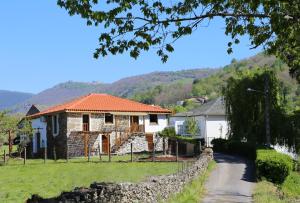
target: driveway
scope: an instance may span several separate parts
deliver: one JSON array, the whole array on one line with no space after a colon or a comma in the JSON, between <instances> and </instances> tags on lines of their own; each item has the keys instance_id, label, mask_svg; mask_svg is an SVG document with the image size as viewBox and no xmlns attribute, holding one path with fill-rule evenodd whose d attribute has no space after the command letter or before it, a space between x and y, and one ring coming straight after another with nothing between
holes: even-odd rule
<instances>
[{"instance_id":1,"label":"driveway","mask_svg":"<svg viewBox=\"0 0 300 203\"><path fill-rule=\"evenodd\" d=\"M253 202L252 196L252 192L255 184L254 167L254 163L248 160L239 157L215 153L214 158L217 163L216 168L212 172L205 186L206 188L206 195L203 200L204 203L218 202L227 202L229 203L234 202L238 203L243 202Z\"/></svg>"}]
</instances>

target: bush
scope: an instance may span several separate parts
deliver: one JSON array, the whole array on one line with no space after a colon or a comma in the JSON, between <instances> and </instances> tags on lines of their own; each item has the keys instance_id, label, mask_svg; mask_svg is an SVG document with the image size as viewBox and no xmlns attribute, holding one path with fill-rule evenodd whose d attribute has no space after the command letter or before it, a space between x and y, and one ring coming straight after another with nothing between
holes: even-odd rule
<instances>
[{"instance_id":1,"label":"bush","mask_svg":"<svg viewBox=\"0 0 300 203\"><path fill-rule=\"evenodd\" d=\"M228 153L232 154L236 154L242 156L243 156L249 159L254 160L256 159L256 148L255 144L248 142L242 142L233 140L229 140L227 146L228 144Z\"/></svg>"},{"instance_id":2,"label":"bush","mask_svg":"<svg viewBox=\"0 0 300 203\"><path fill-rule=\"evenodd\" d=\"M279 153L274 150L257 150L257 158L255 163L256 165L257 177L261 179L261 178L265 178L269 181L280 184L284 182L285 178L289 175L293 167L293 162L292 158L287 155L280 153Z\"/></svg>"},{"instance_id":3,"label":"bush","mask_svg":"<svg viewBox=\"0 0 300 203\"><path fill-rule=\"evenodd\" d=\"M227 153L228 149L227 143L229 142L225 139L221 138L215 138L217 139L213 139L211 142L211 143L213 146L213 151L218 152L220 152Z\"/></svg>"},{"instance_id":4,"label":"bush","mask_svg":"<svg viewBox=\"0 0 300 203\"><path fill-rule=\"evenodd\" d=\"M216 152L221 152L225 153L238 155L243 156L252 160L255 160L256 158L256 149L255 144L254 144L247 142L242 142L234 140L228 140L220 138L218 138L213 140L212 139L213 150Z\"/></svg>"}]
</instances>

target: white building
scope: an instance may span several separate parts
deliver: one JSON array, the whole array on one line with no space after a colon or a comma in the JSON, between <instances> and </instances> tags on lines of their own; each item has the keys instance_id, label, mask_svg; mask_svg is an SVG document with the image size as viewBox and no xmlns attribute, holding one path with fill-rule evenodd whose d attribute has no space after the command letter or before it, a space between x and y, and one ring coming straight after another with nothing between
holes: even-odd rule
<instances>
[{"instance_id":1,"label":"white building","mask_svg":"<svg viewBox=\"0 0 300 203\"><path fill-rule=\"evenodd\" d=\"M174 126L177 134L184 136L188 136L185 131L185 120L188 118L193 118L197 121L200 131L196 138L200 139L204 139L207 145L207 146L211 146L211 141L215 138L227 138L227 135L229 127L228 123L226 120L225 107L222 98L218 98L218 99L208 102L202 105L198 108L192 110L188 112L178 113L170 117L170 126Z\"/></svg>"}]
</instances>

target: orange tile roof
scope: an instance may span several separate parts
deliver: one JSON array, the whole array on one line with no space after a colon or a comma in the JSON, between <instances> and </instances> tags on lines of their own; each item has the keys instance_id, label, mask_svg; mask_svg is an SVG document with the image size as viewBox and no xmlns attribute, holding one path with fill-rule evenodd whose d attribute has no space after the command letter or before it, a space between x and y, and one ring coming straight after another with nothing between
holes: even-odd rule
<instances>
[{"instance_id":1,"label":"orange tile roof","mask_svg":"<svg viewBox=\"0 0 300 203\"><path fill-rule=\"evenodd\" d=\"M100 94L93 93L86 95L65 103L52 107L41 112L30 116L29 117L33 118L54 113L63 112L135 112L156 113L161 113L170 114L171 112L170 110L162 108L158 106L148 105L122 98L106 94Z\"/></svg>"}]
</instances>

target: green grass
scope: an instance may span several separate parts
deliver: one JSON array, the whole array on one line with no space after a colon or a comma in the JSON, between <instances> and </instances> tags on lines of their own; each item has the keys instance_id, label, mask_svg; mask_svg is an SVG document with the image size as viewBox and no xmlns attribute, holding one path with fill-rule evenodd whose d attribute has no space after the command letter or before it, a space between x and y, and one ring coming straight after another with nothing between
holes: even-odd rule
<instances>
[{"instance_id":1,"label":"green grass","mask_svg":"<svg viewBox=\"0 0 300 203\"><path fill-rule=\"evenodd\" d=\"M254 201L257 203L263 203L267 202L278 203L293 202L300 201L300 174L297 172L291 172L291 173L286 179L282 185L276 185L270 182L264 180L257 183L254 192Z\"/></svg>"},{"instance_id":2,"label":"green grass","mask_svg":"<svg viewBox=\"0 0 300 203\"><path fill-rule=\"evenodd\" d=\"M13 203L23 202L33 194L37 194L43 197L51 197L59 195L63 191L69 191L76 187L88 187L91 183L96 181L99 182L103 181L112 182L138 182L144 180L147 176L168 174L177 172L177 168L178 163L153 163L149 162L143 163L139 162L127 163L120 163L115 160L129 160L130 156L124 156L120 157L113 157L113 163L95 161L99 158L93 158L91 163L86 162L86 159L71 159L67 164L65 160L59 160L55 163L54 161L48 160L46 164L43 164L43 160L28 160L26 166L22 165L22 160L14 160L10 159L8 165L0 167L0 202L15 202ZM107 161L107 156L102 158Z\"/></svg>"},{"instance_id":3,"label":"green grass","mask_svg":"<svg viewBox=\"0 0 300 203\"><path fill-rule=\"evenodd\" d=\"M283 193L286 197L294 199L295 198L300 200L300 174L296 172L291 172L291 173L286 179L283 184L282 183L281 189Z\"/></svg>"},{"instance_id":4,"label":"green grass","mask_svg":"<svg viewBox=\"0 0 300 203\"><path fill-rule=\"evenodd\" d=\"M211 161L209 164L207 169L204 174L200 175L194 180L189 184L184 187L182 191L178 194L171 197L168 202L171 203L189 203L200 202L203 197L205 192L205 188L204 184L206 181L211 171L215 168L216 164L216 162L215 161Z\"/></svg>"}]
</instances>

